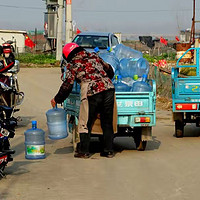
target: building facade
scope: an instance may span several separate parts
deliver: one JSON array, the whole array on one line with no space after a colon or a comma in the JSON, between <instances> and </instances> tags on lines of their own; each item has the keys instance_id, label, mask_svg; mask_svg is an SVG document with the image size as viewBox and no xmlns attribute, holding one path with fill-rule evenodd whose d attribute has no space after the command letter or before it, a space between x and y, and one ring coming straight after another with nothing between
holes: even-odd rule
<instances>
[{"instance_id":1,"label":"building facade","mask_svg":"<svg viewBox=\"0 0 200 200\"><path fill-rule=\"evenodd\" d=\"M13 41L13 45L15 49L16 52L19 53L24 53L25 51L25 36L27 33L26 31L10 30L0 30L0 45L1 45L6 41L10 40Z\"/></svg>"}]
</instances>

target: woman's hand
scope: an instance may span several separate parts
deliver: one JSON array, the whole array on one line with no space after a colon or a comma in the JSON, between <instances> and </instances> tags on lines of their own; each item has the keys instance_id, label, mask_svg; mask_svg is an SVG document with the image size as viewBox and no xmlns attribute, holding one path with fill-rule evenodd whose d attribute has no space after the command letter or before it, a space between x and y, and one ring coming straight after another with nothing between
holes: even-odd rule
<instances>
[{"instance_id":1,"label":"woman's hand","mask_svg":"<svg viewBox=\"0 0 200 200\"><path fill-rule=\"evenodd\" d=\"M53 108L57 105L56 104L54 97L51 101L51 104Z\"/></svg>"}]
</instances>

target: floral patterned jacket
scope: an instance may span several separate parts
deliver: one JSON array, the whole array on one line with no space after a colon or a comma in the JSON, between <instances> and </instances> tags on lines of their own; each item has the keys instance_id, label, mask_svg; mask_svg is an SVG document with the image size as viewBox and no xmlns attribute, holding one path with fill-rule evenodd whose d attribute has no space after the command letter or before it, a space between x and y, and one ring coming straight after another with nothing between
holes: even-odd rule
<instances>
[{"instance_id":1,"label":"floral patterned jacket","mask_svg":"<svg viewBox=\"0 0 200 200\"><path fill-rule=\"evenodd\" d=\"M62 103L69 95L72 90L73 84L76 79L77 83L81 84L81 82L89 82L87 95L90 96L101 92L110 89L114 89L114 85L112 83L111 79L113 78L114 74L112 67L108 64L103 61L96 53L90 53L86 51L82 48L78 46L78 51L77 49L73 56L72 54L71 57L70 62L65 59L63 59L63 63L62 64L61 69L63 73L62 77L64 77L63 82L57 94L54 99L55 99L56 103Z\"/></svg>"}]
</instances>

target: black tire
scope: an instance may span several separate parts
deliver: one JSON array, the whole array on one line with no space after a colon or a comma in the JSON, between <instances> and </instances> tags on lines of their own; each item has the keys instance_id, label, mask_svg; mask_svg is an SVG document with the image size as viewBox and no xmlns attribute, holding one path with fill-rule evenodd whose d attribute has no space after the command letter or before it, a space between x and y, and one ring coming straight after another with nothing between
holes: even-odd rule
<instances>
[{"instance_id":1,"label":"black tire","mask_svg":"<svg viewBox=\"0 0 200 200\"><path fill-rule=\"evenodd\" d=\"M175 136L178 138L182 138L184 135L184 123L182 121L178 120L176 120L175 123Z\"/></svg>"},{"instance_id":2,"label":"black tire","mask_svg":"<svg viewBox=\"0 0 200 200\"><path fill-rule=\"evenodd\" d=\"M147 141L142 141L141 138L142 128L138 127L134 128L134 136L133 137L136 145L136 149L139 151L144 151L146 149Z\"/></svg>"}]
</instances>

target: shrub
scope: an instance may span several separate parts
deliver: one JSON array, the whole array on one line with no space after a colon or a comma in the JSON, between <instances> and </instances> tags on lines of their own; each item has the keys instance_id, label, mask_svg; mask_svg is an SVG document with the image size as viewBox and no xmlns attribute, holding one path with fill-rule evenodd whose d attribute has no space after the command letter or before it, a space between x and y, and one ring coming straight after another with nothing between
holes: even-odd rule
<instances>
[{"instance_id":1,"label":"shrub","mask_svg":"<svg viewBox=\"0 0 200 200\"><path fill-rule=\"evenodd\" d=\"M17 58L21 63L26 63L41 64L54 64L56 63L56 59L55 55L47 54L38 54L27 53L23 54L19 54Z\"/></svg>"}]
</instances>

